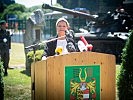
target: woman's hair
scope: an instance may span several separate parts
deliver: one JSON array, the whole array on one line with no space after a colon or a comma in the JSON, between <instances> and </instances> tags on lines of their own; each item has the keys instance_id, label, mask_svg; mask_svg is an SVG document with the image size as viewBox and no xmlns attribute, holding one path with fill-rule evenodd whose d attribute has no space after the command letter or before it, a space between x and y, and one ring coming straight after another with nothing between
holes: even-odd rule
<instances>
[{"instance_id":1,"label":"woman's hair","mask_svg":"<svg viewBox=\"0 0 133 100\"><path fill-rule=\"evenodd\" d=\"M60 21L62 21L66 22L67 26L70 27L68 21L64 18L63 17L59 18L56 22L56 27Z\"/></svg>"}]
</instances>

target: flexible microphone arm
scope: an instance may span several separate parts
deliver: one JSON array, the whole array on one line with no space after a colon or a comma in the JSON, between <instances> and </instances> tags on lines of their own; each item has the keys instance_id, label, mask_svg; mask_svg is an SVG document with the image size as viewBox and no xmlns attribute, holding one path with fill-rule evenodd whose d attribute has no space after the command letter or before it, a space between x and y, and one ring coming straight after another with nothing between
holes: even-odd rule
<instances>
[{"instance_id":1,"label":"flexible microphone arm","mask_svg":"<svg viewBox=\"0 0 133 100\"><path fill-rule=\"evenodd\" d=\"M63 38L68 36L69 37L73 37L71 33L70 34L68 30L64 31L67 33L63 36L51 39L46 41L42 41L41 43L38 43L25 47L25 49L33 48L33 47L43 44L53 41Z\"/></svg>"},{"instance_id":2,"label":"flexible microphone arm","mask_svg":"<svg viewBox=\"0 0 133 100\"><path fill-rule=\"evenodd\" d=\"M25 47L25 49L29 49L32 48L33 49L34 61L35 63L35 58L36 46L50 42L61 38L66 37L66 35L59 37L51 39L52 40L43 41L42 43L38 43Z\"/></svg>"},{"instance_id":3,"label":"flexible microphone arm","mask_svg":"<svg viewBox=\"0 0 133 100\"><path fill-rule=\"evenodd\" d=\"M59 37L51 39L52 40L43 41L40 43L38 43L25 47L25 49L33 48L39 45L47 43L53 41L60 39L64 37L66 37L66 35Z\"/></svg>"}]
</instances>

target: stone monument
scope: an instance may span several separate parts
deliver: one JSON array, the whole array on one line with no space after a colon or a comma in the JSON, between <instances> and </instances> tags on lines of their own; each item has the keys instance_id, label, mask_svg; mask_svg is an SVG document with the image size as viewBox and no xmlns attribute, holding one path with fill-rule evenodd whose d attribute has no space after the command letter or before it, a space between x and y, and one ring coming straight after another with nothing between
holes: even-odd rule
<instances>
[{"instance_id":1,"label":"stone monument","mask_svg":"<svg viewBox=\"0 0 133 100\"><path fill-rule=\"evenodd\" d=\"M43 32L45 23L44 16L44 15L41 9L38 9L34 11L28 19L26 23L26 28L24 36L23 40L24 38L24 47L26 47L37 43L43 40ZM27 56L26 58L26 70L30 68L29 67L27 60ZM29 49L25 49L25 56L27 54L28 50Z\"/></svg>"}]
</instances>

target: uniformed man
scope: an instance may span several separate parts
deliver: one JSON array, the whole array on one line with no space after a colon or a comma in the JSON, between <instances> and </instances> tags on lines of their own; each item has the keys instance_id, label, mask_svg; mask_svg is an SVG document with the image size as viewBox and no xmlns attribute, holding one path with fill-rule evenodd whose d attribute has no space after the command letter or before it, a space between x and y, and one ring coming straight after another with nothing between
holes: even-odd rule
<instances>
[{"instance_id":1,"label":"uniformed man","mask_svg":"<svg viewBox=\"0 0 133 100\"><path fill-rule=\"evenodd\" d=\"M8 74L7 70L9 62L10 56L9 58L10 54L9 56L9 51L11 48L11 39L9 31L6 30L7 26L6 21L5 20L1 20L0 23L0 51L1 61L3 62L4 70L4 76L7 76Z\"/></svg>"}]
</instances>

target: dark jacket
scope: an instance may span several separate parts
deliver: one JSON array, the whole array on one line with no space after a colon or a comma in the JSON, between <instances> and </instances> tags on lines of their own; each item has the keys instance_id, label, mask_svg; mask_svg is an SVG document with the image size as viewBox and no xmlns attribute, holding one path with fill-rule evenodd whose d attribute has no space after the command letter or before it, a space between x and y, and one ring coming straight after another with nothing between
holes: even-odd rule
<instances>
[{"instance_id":1,"label":"dark jacket","mask_svg":"<svg viewBox=\"0 0 133 100\"><path fill-rule=\"evenodd\" d=\"M0 29L0 48L1 50L5 49L3 50L7 50L11 49L11 41L10 32L5 30ZM3 41L6 40L6 42Z\"/></svg>"},{"instance_id":2,"label":"dark jacket","mask_svg":"<svg viewBox=\"0 0 133 100\"><path fill-rule=\"evenodd\" d=\"M55 51L57 44L57 40L56 40L46 43L44 50L44 56L46 56L46 57L55 55Z\"/></svg>"}]
</instances>

